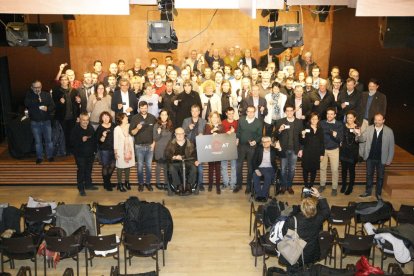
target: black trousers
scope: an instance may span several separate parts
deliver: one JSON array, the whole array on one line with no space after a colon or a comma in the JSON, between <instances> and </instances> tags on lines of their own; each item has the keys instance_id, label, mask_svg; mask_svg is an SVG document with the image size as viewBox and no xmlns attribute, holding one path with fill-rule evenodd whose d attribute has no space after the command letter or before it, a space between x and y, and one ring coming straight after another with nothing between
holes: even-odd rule
<instances>
[{"instance_id":1,"label":"black trousers","mask_svg":"<svg viewBox=\"0 0 414 276\"><path fill-rule=\"evenodd\" d=\"M67 154L71 154L73 151L72 146L70 140L70 138L72 130L76 124L76 120L74 119L70 119L68 120L64 120L60 121L65 137L65 141L66 151Z\"/></svg>"},{"instance_id":2,"label":"black trousers","mask_svg":"<svg viewBox=\"0 0 414 276\"><path fill-rule=\"evenodd\" d=\"M94 159L95 159L95 155L85 157L75 156L75 159L77 167L77 183L79 191L81 191L85 189L85 187L91 187L92 185L92 177L91 177Z\"/></svg>"},{"instance_id":3,"label":"black trousers","mask_svg":"<svg viewBox=\"0 0 414 276\"><path fill-rule=\"evenodd\" d=\"M304 184L306 187L311 186L313 186L315 181L317 170L308 170L303 168L303 176ZM310 175L310 184L309 181L309 173Z\"/></svg>"},{"instance_id":4,"label":"black trousers","mask_svg":"<svg viewBox=\"0 0 414 276\"><path fill-rule=\"evenodd\" d=\"M172 178L173 184L176 187L182 185L182 180L179 174L183 175L182 174L183 169L182 162L172 162L168 164L168 169L170 174ZM187 175L186 181L186 185L190 185L190 187L192 187L196 181L197 173L197 169L193 162L189 161L185 161L186 176Z\"/></svg>"},{"instance_id":5,"label":"black trousers","mask_svg":"<svg viewBox=\"0 0 414 276\"><path fill-rule=\"evenodd\" d=\"M253 170L252 165L252 161L256 147L257 146L244 145L240 145L239 143L238 149L237 170L237 186L241 187L243 182L243 176L242 172L243 164L244 160L247 159L247 166L248 170L247 177L247 184L246 190L250 190L252 183L252 176Z\"/></svg>"},{"instance_id":6,"label":"black trousers","mask_svg":"<svg viewBox=\"0 0 414 276\"><path fill-rule=\"evenodd\" d=\"M347 185L347 176L349 171L349 182L350 186L353 186L355 181L355 168L356 164L354 163L343 161L341 161L342 171L342 185Z\"/></svg>"}]
</instances>

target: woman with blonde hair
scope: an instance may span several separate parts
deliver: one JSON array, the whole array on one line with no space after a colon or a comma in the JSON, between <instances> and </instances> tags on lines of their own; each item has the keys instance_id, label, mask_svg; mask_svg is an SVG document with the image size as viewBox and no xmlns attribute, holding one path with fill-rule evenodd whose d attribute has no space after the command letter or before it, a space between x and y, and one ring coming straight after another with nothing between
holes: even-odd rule
<instances>
[{"instance_id":1,"label":"woman with blonde hair","mask_svg":"<svg viewBox=\"0 0 414 276\"><path fill-rule=\"evenodd\" d=\"M222 112L221 99L215 92L216 86L215 82L211 80L208 80L203 83L203 91L204 91L200 96L201 103L202 107L201 113L201 117L207 120L208 119L211 112L218 112L220 115Z\"/></svg>"},{"instance_id":2,"label":"woman with blonde hair","mask_svg":"<svg viewBox=\"0 0 414 276\"><path fill-rule=\"evenodd\" d=\"M214 135L222 133L224 133L223 127L221 123L221 121L220 114L216 111L214 111L210 113L208 118L208 122L205 127L204 131L204 135ZM220 170L221 164L220 160L215 162L208 162L208 167L209 181L208 192L212 191L212 187L214 180L214 175L215 177L216 190L217 194L221 194L220 185L220 176L221 178Z\"/></svg>"},{"instance_id":3,"label":"woman with blonde hair","mask_svg":"<svg viewBox=\"0 0 414 276\"><path fill-rule=\"evenodd\" d=\"M293 265L290 265L285 258L281 255L279 259L281 263L287 266L287 274L290 275L294 274L302 270L302 264L306 265L316 263L320 258L319 232L321 231L324 221L330 216L330 209L327 200L320 198L320 194L316 188L312 187L313 188L304 188L303 194L304 198L302 200L300 206L300 211L290 216L284 224L282 232L285 236L289 228L294 231L295 227L295 219L296 217L297 231L300 238L307 242L303 250L303 255L299 259L297 263Z\"/></svg>"}]
</instances>

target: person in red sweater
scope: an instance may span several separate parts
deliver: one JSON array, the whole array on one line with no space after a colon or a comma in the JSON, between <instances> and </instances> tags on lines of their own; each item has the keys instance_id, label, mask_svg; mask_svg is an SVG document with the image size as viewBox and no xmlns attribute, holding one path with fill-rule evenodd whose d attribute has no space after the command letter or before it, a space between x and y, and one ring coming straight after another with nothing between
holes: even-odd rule
<instances>
[{"instance_id":1,"label":"person in red sweater","mask_svg":"<svg viewBox=\"0 0 414 276\"><path fill-rule=\"evenodd\" d=\"M236 166L237 168L237 159L232 160L227 160L221 161L221 173L223 181L222 189L230 188L232 190L235 188L237 181ZM233 107L228 107L225 112L227 118L222 121L223 132L229 134L236 133L238 125L238 121L234 119L235 111ZM228 165L229 161L231 166L230 171L230 179L228 172Z\"/></svg>"}]
</instances>

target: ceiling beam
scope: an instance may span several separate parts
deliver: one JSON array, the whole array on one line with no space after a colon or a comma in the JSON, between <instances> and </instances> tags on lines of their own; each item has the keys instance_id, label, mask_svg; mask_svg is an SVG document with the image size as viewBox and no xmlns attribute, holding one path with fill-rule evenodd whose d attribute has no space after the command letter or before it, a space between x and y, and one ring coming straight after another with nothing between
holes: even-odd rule
<instances>
[{"instance_id":1,"label":"ceiling beam","mask_svg":"<svg viewBox=\"0 0 414 276\"><path fill-rule=\"evenodd\" d=\"M390 1L378 0L358 0L356 6L356 16L376 16L374 17L381 16L414 16L414 2L411 0L394 0Z\"/></svg>"}]
</instances>

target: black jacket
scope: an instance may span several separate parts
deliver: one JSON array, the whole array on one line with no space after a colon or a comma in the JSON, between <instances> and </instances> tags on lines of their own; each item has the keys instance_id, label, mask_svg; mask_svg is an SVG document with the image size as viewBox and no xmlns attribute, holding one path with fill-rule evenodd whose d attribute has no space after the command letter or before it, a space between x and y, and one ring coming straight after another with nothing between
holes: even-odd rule
<instances>
[{"instance_id":1,"label":"black jacket","mask_svg":"<svg viewBox=\"0 0 414 276\"><path fill-rule=\"evenodd\" d=\"M298 213L294 215L297 221L297 232L300 238L306 241L307 243L303 251L304 263L309 264L319 261L320 255L319 236L319 232L322 230L324 221L329 217L330 211L328 203L326 199L319 199L317 206L317 213L314 217L306 218L302 212ZM288 229L294 230L295 221L293 217L289 217L285 223L282 230L284 236L286 234ZM280 255L280 262L285 265L290 266L290 264ZM302 263L301 257L298 261L299 264L303 264Z\"/></svg>"},{"instance_id":2,"label":"black jacket","mask_svg":"<svg viewBox=\"0 0 414 276\"><path fill-rule=\"evenodd\" d=\"M77 117L76 110L77 110L75 102L75 96L78 95L78 91L75 89L70 89L68 93L61 87L57 87L53 89L52 97L55 105L55 119L59 121L63 121L66 117L67 107L68 105L67 101L70 101L70 103L72 110L72 119L76 118ZM60 102L61 98L62 98L66 99L64 103Z\"/></svg>"},{"instance_id":3,"label":"black jacket","mask_svg":"<svg viewBox=\"0 0 414 276\"><path fill-rule=\"evenodd\" d=\"M257 61L253 58L251 58L252 66L253 67L249 69L257 68ZM246 60L243 56L243 58L241 58L241 64L246 65Z\"/></svg>"},{"instance_id":4,"label":"black jacket","mask_svg":"<svg viewBox=\"0 0 414 276\"><path fill-rule=\"evenodd\" d=\"M121 113L123 112L123 108L119 109L118 106L118 104L122 104L122 100L121 91L116 89L112 98L111 104L111 108L117 115L117 113ZM138 101L136 96L133 91L128 91L129 102L129 106L134 110L131 112L131 116L135 114L137 114L138 105Z\"/></svg>"},{"instance_id":5,"label":"black jacket","mask_svg":"<svg viewBox=\"0 0 414 276\"><path fill-rule=\"evenodd\" d=\"M288 136L288 130L284 130L280 133L279 134L279 129L282 124L288 124L287 118L283 118L279 120L278 120L276 124L275 132L274 133L274 137L278 140L279 140L282 150L282 157L288 145L289 134ZM301 132L303 129L303 124L302 120L296 119L296 117L293 123L293 149L296 155L299 151L301 149L300 138Z\"/></svg>"},{"instance_id":6,"label":"black jacket","mask_svg":"<svg viewBox=\"0 0 414 276\"><path fill-rule=\"evenodd\" d=\"M308 96L304 95L302 97L302 102L301 106L302 110L302 115L306 117L307 118L310 114L312 111L312 104L311 100ZM295 107L295 95L291 95L293 96L288 97L285 106L290 105L294 107Z\"/></svg>"},{"instance_id":7,"label":"black jacket","mask_svg":"<svg viewBox=\"0 0 414 276\"><path fill-rule=\"evenodd\" d=\"M93 127L89 124L87 128L88 129L84 129L80 126L79 122L72 130L70 140L73 147L73 153L75 157L86 157L93 156L96 152L97 147L96 138ZM84 136L88 136L90 138L85 142L83 142L82 137Z\"/></svg>"},{"instance_id":8,"label":"black jacket","mask_svg":"<svg viewBox=\"0 0 414 276\"><path fill-rule=\"evenodd\" d=\"M33 90L27 92L25 99L25 105L29 112L29 116L31 120L37 122L51 120L53 114L55 109L55 106L50 93L43 91L42 90L38 96ZM44 111L39 108L42 106L47 106L47 111Z\"/></svg>"},{"instance_id":9,"label":"black jacket","mask_svg":"<svg viewBox=\"0 0 414 276\"><path fill-rule=\"evenodd\" d=\"M327 91L326 94L322 100L321 98L318 91L317 90L314 94L314 97L315 101L319 101L319 105L315 105L314 101L313 104L313 111L317 113L318 113L321 118L322 119L326 119L326 112L329 107L333 107L336 108L336 104L334 96L331 92Z\"/></svg>"},{"instance_id":10,"label":"black jacket","mask_svg":"<svg viewBox=\"0 0 414 276\"><path fill-rule=\"evenodd\" d=\"M253 171L259 168L259 167L263 160L263 155L264 149L262 145L261 145L256 148L252 161L253 167ZM275 148L271 146L270 149L270 156L272 167L276 172L277 168L276 158L279 154L279 153Z\"/></svg>"},{"instance_id":11,"label":"black jacket","mask_svg":"<svg viewBox=\"0 0 414 276\"><path fill-rule=\"evenodd\" d=\"M348 111L353 110L357 113L357 117L360 118L361 112L361 104L362 94L358 90L354 89L353 93L350 94L352 95L348 95L346 88L345 91L341 91L338 96L337 103L337 107L338 113L337 118L342 121L344 117ZM346 108L342 108L342 103L346 103L346 102L349 104L344 107Z\"/></svg>"},{"instance_id":12,"label":"black jacket","mask_svg":"<svg viewBox=\"0 0 414 276\"><path fill-rule=\"evenodd\" d=\"M259 109L258 113L259 115L258 120L259 118L262 122L263 121L265 116L268 114L267 103L265 98L259 97L258 107L264 106L264 110L262 114ZM253 98L252 96L248 96L245 100L243 100L241 105L240 112L243 115L247 115L246 113L248 105L249 106L253 106L254 104Z\"/></svg>"}]
</instances>

